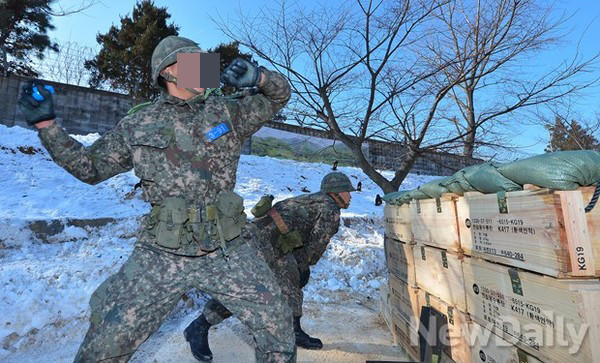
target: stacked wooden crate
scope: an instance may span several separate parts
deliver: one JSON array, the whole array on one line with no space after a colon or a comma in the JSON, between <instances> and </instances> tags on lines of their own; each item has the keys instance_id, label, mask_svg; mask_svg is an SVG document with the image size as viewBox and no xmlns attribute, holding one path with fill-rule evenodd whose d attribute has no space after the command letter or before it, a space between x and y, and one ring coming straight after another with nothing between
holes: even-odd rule
<instances>
[{"instance_id":1,"label":"stacked wooden crate","mask_svg":"<svg viewBox=\"0 0 600 363\"><path fill-rule=\"evenodd\" d=\"M410 206L406 204L401 206L391 205L386 205L384 209L385 225L385 232L384 245L387 265L389 272L389 284L383 287L381 292L382 298L382 311L385 311L384 317L394 339L413 359L417 360L420 355L419 348L417 324L419 314L418 291L416 284L414 257L414 243L411 226Z\"/></svg>"},{"instance_id":2,"label":"stacked wooden crate","mask_svg":"<svg viewBox=\"0 0 600 363\"><path fill-rule=\"evenodd\" d=\"M404 303L404 311L416 314L425 306L432 307L447 317L451 357L458 362L600 362L600 247L600 206L585 214L584 209L595 188L583 188L573 191L554 191L527 186L525 191L492 194L468 193L461 197L447 194L440 198L415 201L403 206L386 205L386 258L392 275L414 270L413 280L418 292L409 311ZM411 236L413 258L395 259L390 246L397 236ZM411 233L401 230L399 226L410 226ZM402 309L391 300L393 310ZM390 287L394 284L396 277L390 277Z\"/></svg>"}]
</instances>

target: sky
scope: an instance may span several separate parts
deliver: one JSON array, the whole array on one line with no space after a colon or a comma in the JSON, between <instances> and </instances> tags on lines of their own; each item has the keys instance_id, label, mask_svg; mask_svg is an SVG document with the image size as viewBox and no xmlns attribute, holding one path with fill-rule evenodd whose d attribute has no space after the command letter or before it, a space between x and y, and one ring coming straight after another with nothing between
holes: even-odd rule
<instances>
[{"instance_id":1,"label":"sky","mask_svg":"<svg viewBox=\"0 0 600 363\"><path fill-rule=\"evenodd\" d=\"M255 0L242 2L238 0L221 0L217 1L155 0L157 6L166 7L172 16L171 20L180 26L179 34L197 41L205 49L213 47L229 40L210 19L210 17L236 18L240 9L243 14L255 14L261 6L274 6L276 2L272 0ZM558 47L544 51L535 60L535 67L541 69L558 65L567 59L573 58L577 52L584 57L590 57L600 52L600 0L551 0L555 3L556 17L563 13L570 17L561 30L568 34L564 40ZM83 12L65 17L53 18L56 29L48 35L62 42L69 41L92 48L99 49L95 39L97 33L107 31L112 24L119 24L120 17L131 13L136 1L110 0L101 0L101 2ZM541 126L529 125L515 138L514 143L521 147L523 155L542 153L548 138L547 131ZM592 120L600 113L600 85L587 90L573 101L573 108L577 117ZM82 0L60 0L59 3L65 8L79 4ZM299 0L304 5L318 4L317 0ZM328 0L332 2L341 2L341 0Z\"/></svg>"}]
</instances>

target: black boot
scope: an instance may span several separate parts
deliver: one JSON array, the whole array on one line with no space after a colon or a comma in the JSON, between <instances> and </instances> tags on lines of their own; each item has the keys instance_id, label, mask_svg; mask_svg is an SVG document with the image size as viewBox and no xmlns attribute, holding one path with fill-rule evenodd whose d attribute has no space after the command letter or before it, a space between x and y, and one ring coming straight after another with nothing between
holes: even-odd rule
<instances>
[{"instance_id":1,"label":"black boot","mask_svg":"<svg viewBox=\"0 0 600 363\"><path fill-rule=\"evenodd\" d=\"M311 337L306 333L302 329L300 322L300 317L294 317L294 328L296 341L296 345L303 348L308 349L317 350L323 348L323 344L320 339Z\"/></svg>"},{"instance_id":2,"label":"black boot","mask_svg":"<svg viewBox=\"0 0 600 363\"><path fill-rule=\"evenodd\" d=\"M208 338L208 332L211 325L206 319L203 314L192 322L184 331L184 337L189 343L193 355L198 361L208 363L212 362L213 355L209 347Z\"/></svg>"}]
</instances>

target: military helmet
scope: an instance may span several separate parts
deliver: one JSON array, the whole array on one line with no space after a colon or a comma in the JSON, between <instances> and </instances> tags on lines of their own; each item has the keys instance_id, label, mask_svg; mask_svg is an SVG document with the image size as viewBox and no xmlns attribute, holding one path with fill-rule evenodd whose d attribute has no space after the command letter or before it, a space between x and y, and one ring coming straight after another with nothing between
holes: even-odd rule
<instances>
[{"instance_id":1,"label":"military helmet","mask_svg":"<svg viewBox=\"0 0 600 363\"><path fill-rule=\"evenodd\" d=\"M151 59L152 77L153 85L159 88L158 79L161 71L167 67L177 62L177 53L200 53L204 51L192 40L178 36L168 36L160 41L154 50Z\"/></svg>"},{"instance_id":2,"label":"military helmet","mask_svg":"<svg viewBox=\"0 0 600 363\"><path fill-rule=\"evenodd\" d=\"M321 192L332 193L350 192L357 190L353 187L349 178L344 174L340 172L332 172L324 176L322 180L321 185Z\"/></svg>"}]
</instances>

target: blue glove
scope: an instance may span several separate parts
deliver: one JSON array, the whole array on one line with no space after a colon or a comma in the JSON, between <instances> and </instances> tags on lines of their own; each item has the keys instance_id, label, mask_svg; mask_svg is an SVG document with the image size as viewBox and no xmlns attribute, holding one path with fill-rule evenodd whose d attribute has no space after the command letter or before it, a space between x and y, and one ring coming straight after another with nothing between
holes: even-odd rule
<instances>
[{"instance_id":1,"label":"blue glove","mask_svg":"<svg viewBox=\"0 0 600 363\"><path fill-rule=\"evenodd\" d=\"M55 119L53 96L52 95L54 89L50 86L45 86L39 81L35 80L33 81L27 81L23 87L18 103L19 108L25 119L29 125L33 125L39 122Z\"/></svg>"},{"instance_id":2,"label":"blue glove","mask_svg":"<svg viewBox=\"0 0 600 363\"><path fill-rule=\"evenodd\" d=\"M257 86L260 78L260 68L256 65L242 58L236 58L231 63L223 72L221 76L221 82L225 85L231 86L236 88L249 87L253 87Z\"/></svg>"}]
</instances>

